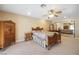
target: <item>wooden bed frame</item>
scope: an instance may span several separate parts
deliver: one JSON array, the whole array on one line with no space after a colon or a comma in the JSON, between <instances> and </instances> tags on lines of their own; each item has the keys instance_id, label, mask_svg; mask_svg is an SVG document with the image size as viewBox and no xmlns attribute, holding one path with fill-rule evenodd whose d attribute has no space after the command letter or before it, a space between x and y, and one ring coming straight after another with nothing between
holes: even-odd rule
<instances>
[{"instance_id":1,"label":"wooden bed frame","mask_svg":"<svg viewBox=\"0 0 79 59\"><path fill-rule=\"evenodd\" d=\"M49 43L48 49L50 49L52 45L58 43L56 44L61 43L61 31L59 30L54 30L52 31L48 30L51 32L58 32L58 34L55 33L52 37L48 37L48 45Z\"/></svg>"},{"instance_id":2,"label":"wooden bed frame","mask_svg":"<svg viewBox=\"0 0 79 59\"><path fill-rule=\"evenodd\" d=\"M53 45L59 43L61 43L61 35L60 31L59 31L53 30L55 31L49 31L52 32L58 32L58 34L55 33L53 36L48 36L48 47L47 45L48 51L52 46ZM44 29L39 27L34 28L32 26L32 31L42 31Z\"/></svg>"},{"instance_id":3,"label":"wooden bed frame","mask_svg":"<svg viewBox=\"0 0 79 59\"><path fill-rule=\"evenodd\" d=\"M32 26L32 32L33 30L36 31L40 31L44 29L39 27L33 28Z\"/></svg>"}]
</instances>

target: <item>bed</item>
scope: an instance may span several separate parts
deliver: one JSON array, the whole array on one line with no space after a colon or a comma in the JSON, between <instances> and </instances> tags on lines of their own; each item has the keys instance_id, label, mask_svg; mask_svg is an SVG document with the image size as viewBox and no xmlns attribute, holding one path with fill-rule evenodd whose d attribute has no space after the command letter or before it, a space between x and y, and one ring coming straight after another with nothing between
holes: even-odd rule
<instances>
[{"instance_id":1,"label":"bed","mask_svg":"<svg viewBox=\"0 0 79 59\"><path fill-rule=\"evenodd\" d=\"M61 42L61 36L59 32L60 31L51 31L53 32L49 31L43 31L43 28L37 27L36 28L32 28L32 35L33 41L40 45L41 46L48 49L49 50L53 45Z\"/></svg>"}]
</instances>

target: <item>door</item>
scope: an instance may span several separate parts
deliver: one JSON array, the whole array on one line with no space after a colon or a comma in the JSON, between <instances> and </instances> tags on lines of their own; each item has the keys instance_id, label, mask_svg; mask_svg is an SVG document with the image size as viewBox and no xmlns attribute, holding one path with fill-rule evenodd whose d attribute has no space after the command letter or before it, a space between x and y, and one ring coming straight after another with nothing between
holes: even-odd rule
<instances>
[{"instance_id":1,"label":"door","mask_svg":"<svg viewBox=\"0 0 79 59\"><path fill-rule=\"evenodd\" d=\"M10 36L11 42L15 42L15 24L11 22L10 25Z\"/></svg>"},{"instance_id":2,"label":"door","mask_svg":"<svg viewBox=\"0 0 79 59\"><path fill-rule=\"evenodd\" d=\"M11 37L10 30L10 23L8 22L4 22L4 47L5 47L11 44L11 40L10 35Z\"/></svg>"}]
</instances>

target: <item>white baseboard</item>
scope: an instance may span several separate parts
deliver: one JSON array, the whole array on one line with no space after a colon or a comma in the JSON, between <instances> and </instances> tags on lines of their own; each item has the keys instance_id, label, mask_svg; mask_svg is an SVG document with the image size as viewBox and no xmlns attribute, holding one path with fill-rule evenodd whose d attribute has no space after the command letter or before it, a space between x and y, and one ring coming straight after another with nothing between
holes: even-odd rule
<instances>
[{"instance_id":1,"label":"white baseboard","mask_svg":"<svg viewBox=\"0 0 79 59\"><path fill-rule=\"evenodd\" d=\"M25 41L25 39L19 39L15 41L17 42L16 43Z\"/></svg>"}]
</instances>

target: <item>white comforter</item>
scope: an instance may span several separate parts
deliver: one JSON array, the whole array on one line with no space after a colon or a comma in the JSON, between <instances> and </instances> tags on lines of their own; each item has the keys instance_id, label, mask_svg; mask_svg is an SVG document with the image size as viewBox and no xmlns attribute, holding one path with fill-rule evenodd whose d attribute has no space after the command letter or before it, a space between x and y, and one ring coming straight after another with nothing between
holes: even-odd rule
<instances>
[{"instance_id":1,"label":"white comforter","mask_svg":"<svg viewBox=\"0 0 79 59\"><path fill-rule=\"evenodd\" d=\"M43 31L45 32L36 31L31 32L33 33L32 38L33 36L33 41L37 42L37 43L43 47L47 47L48 45L48 36L51 36L55 34L53 33L55 33L59 34L56 32L49 32Z\"/></svg>"},{"instance_id":2,"label":"white comforter","mask_svg":"<svg viewBox=\"0 0 79 59\"><path fill-rule=\"evenodd\" d=\"M53 34L58 32L33 32L33 35L35 35L41 38L42 39L47 39L49 35L50 36L55 35Z\"/></svg>"}]
</instances>

